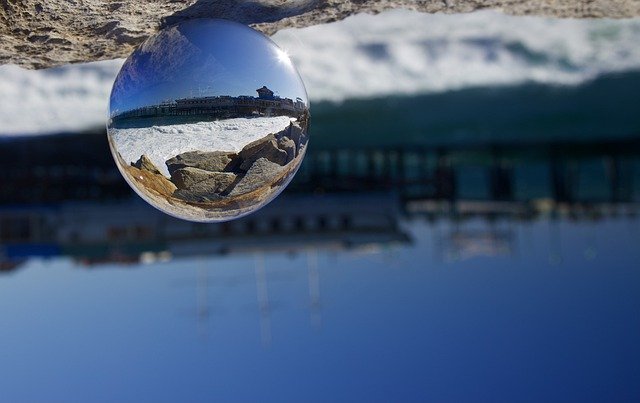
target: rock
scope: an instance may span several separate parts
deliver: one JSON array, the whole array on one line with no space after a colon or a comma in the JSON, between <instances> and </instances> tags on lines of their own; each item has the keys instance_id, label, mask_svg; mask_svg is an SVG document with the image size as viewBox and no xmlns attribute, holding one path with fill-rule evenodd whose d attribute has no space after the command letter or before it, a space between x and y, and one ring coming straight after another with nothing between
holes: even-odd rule
<instances>
[{"instance_id":1,"label":"rock","mask_svg":"<svg viewBox=\"0 0 640 403\"><path fill-rule=\"evenodd\" d=\"M304 144L306 135L303 131L301 126L296 122L292 122L289 127L288 131L287 136L294 141L297 150L299 151L301 147L301 144Z\"/></svg>"},{"instance_id":2,"label":"rock","mask_svg":"<svg viewBox=\"0 0 640 403\"><path fill-rule=\"evenodd\" d=\"M132 164L130 165L139 169L148 171L155 174L161 174L160 170L159 170L147 156L143 154L139 159L138 161L130 163Z\"/></svg>"},{"instance_id":3,"label":"rock","mask_svg":"<svg viewBox=\"0 0 640 403\"><path fill-rule=\"evenodd\" d=\"M274 138L278 141L287 136L289 132L289 126L287 126L287 127L280 131L273 134Z\"/></svg>"},{"instance_id":4,"label":"rock","mask_svg":"<svg viewBox=\"0 0 640 403\"><path fill-rule=\"evenodd\" d=\"M279 165L285 165L287 162L287 152L279 148L274 134L270 134L262 138L248 144L240 151L239 156L242 162L239 166L240 171L248 171L251 167L258 159L263 158Z\"/></svg>"},{"instance_id":5,"label":"rock","mask_svg":"<svg viewBox=\"0 0 640 403\"><path fill-rule=\"evenodd\" d=\"M0 64L14 64L29 68L46 68L65 64L127 57L136 46L163 27L193 18L223 18L249 25L269 35L285 28L315 25L340 20L357 13L377 13L392 8L406 8L429 13L460 13L483 9L496 9L514 15L542 15L566 18L628 18L640 15L640 2L636 0L477 0L473 1L451 0L426 1L404 0L335 0L313 1L281 0L120 0L84 0L74 5L67 0L17 0L0 2Z\"/></svg>"},{"instance_id":6,"label":"rock","mask_svg":"<svg viewBox=\"0 0 640 403\"><path fill-rule=\"evenodd\" d=\"M283 138L279 139L277 143L279 148L283 150L287 153L287 158L286 163L288 163L296 157L296 145L294 141L287 137L281 137Z\"/></svg>"},{"instance_id":7,"label":"rock","mask_svg":"<svg viewBox=\"0 0 640 403\"><path fill-rule=\"evenodd\" d=\"M153 173L145 169L140 169L133 166L129 166L124 168L132 178L143 188L167 197L171 196L177 188L174 184L161 174Z\"/></svg>"},{"instance_id":8,"label":"rock","mask_svg":"<svg viewBox=\"0 0 640 403\"><path fill-rule=\"evenodd\" d=\"M219 200L224 199L224 197L218 194L212 193L199 193L193 192L189 190L183 189L179 189L174 192L172 196L183 201L193 203L202 203L211 202Z\"/></svg>"},{"instance_id":9,"label":"rock","mask_svg":"<svg viewBox=\"0 0 640 403\"><path fill-rule=\"evenodd\" d=\"M199 189L206 185L208 186L207 191L213 191L217 193L222 193L236 178L236 174L227 172L213 172L191 167L187 167L173 171L171 177L171 181L175 184L178 189L188 189L190 190Z\"/></svg>"},{"instance_id":10,"label":"rock","mask_svg":"<svg viewBox=\"0 0 640 403\"><path fill-rule=\"evenodd\" d=\"M219 172L215 173L188 167L174 172L172 179L178 188L174 193L173 196L187 201L198 202L212 201L222 199L227 190L235 181L237 177L235 174L227 172Z\"/></svg>"},{"instance_id":11,"label":"rock","mask_svg":"<svg viewBox=\"0 0 640 403\"><path fill-rule=\"evenodd\" d=\"M236 166L237 155L238 154L220 151L209 152L195 151L191 151L180 154L166 161L167 168L172 176L176 170L188 167L197 168L208 171L219 172L232 171Z\"/></svg>"},{"instance_id":12,"label":"rock","mask_svg":"<svg viewBox=\"0 0 640 403\"><path fill-rule=\"evenodd\" d=\"M278 164L270 161L265 158L258 158L244 176L237 183L229 193L229 196L236 196L244 194L272 184L282 173L285 168Z\"/></svg>"}]
</instances>

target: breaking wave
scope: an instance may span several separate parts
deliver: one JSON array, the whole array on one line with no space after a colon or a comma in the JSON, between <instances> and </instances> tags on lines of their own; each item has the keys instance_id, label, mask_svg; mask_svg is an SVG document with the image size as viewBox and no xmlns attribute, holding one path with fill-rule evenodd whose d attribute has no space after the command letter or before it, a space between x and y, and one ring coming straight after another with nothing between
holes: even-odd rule
<instances>
[{"instance_id":1,"label":"breaking wave","mask_svg":"<svg viewBox=\"0 0 640 403\"><path fill-rule=\"evenodd\" d=\"M302 29L280 31L272 38L281 46L286 49L295 61L308 88L309 96L314 100L339 101L352 98L368 98L389 95L426 94L479 86L513 85L528 82L576 85L608 73L640 69L640 20L576 20L533 17L514 17L491 11L452 15L438 14L432 15L403 10L393 10L377 15L357 15L336 23Z\"/></svg>"},{"instance_id":2,"label":"breaking wave","mask_svg":"<svg viewBox=\"0 0 640 403\"><path fill-rule=\"evenodd\" d=\"M375 15L357 15L339 22L300 29L288 29L279 32L272 38L291 55L301 73L312 101L340 101L357 98L371 98L392 95L430 94L480 86L502 86L526 83L578 85L606 74L640 69L640 20L578 20L531 17L513 17L490 11L451 15L439 14L433 15L404 10L394 10ZM14 66L0 66L0 134L36 134L80 130L104 124L109 91L123 59L35 71L24 70Z\"/></svg>"}]
</instances>

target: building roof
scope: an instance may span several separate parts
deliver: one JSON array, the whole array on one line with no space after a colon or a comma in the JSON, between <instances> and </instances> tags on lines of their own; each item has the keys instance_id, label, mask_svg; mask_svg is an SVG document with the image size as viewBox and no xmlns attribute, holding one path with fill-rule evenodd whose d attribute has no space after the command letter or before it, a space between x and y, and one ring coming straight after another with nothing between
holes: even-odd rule
<instances>
[{"instance_id":1,"label":"building roof","mask_svg":"<svg viewBox=\"0 0 640 403\"><path fill-rule=\"evenodd\" d=\"M266 87L267 86L263 86L255 91L259 92L258 93L258 98L261 99L273 99L274 97L274 92Z\"/></svg>"}]
</instances>

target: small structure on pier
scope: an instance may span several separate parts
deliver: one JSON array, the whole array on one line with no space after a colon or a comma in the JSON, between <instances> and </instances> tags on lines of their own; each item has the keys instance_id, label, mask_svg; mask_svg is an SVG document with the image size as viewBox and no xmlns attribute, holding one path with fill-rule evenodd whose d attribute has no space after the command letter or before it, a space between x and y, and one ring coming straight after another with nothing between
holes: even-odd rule
<instances>
[{"instance_id":1,"label":"small structure on pier","mask_svg":"<svg viewBox=\"0 0 640 403\"><path fill-rule=\"evenodd\" d=\"M273 100L274 98L274 92L266 87L267 86L262 86L262 87L256 90L258 94L258 99Z\"/></svg>"}]
</instances>

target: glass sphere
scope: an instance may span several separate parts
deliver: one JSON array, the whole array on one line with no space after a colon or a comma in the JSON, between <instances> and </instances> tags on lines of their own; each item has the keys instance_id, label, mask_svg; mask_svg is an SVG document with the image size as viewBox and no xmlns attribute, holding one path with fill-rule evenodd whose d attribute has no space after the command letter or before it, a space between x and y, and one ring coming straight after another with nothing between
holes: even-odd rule
<instances>
[{"instance_id":1,"label":"glass sphere","mask_svg":"<svg viewBox=\"0 0 640 403\"><path fill-rule=\"evenodd\" d=\"M306 151L308 139L309 105L304 84L287 54L266 36L244 25L224 20L203 19L188 21L165 29L148 39L133 52L125 62L115 80L110 98L107 132L110 147L117 166L128 183L142 198L161 211L182 219L204 222L224 221L242 216L259 209L278 195L290 181L299 167Z\"/></svg>"}]
</instances>

